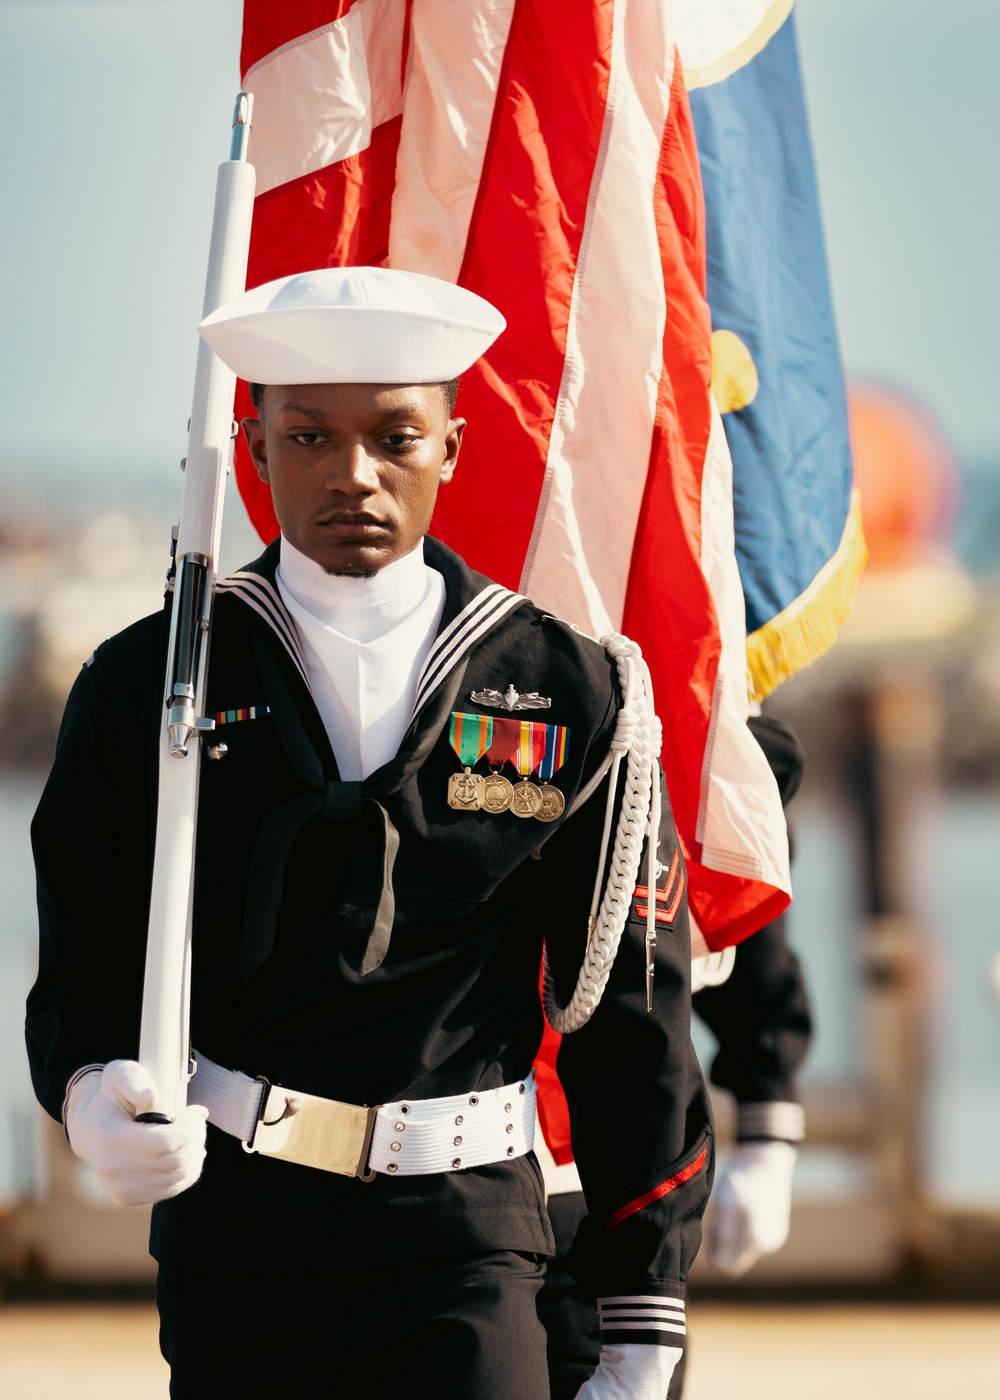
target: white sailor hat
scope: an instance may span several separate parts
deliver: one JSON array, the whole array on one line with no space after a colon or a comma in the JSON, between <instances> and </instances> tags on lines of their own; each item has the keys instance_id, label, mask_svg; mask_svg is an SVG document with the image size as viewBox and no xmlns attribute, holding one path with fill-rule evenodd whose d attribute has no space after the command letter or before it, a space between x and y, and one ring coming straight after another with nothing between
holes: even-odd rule
<instances>
[{"instance_id":1,"label":"white sailor hat","mask_svg":"<svg viewBox=\"0 0 1000 1400\"><path fill-rule=\"evenodd\" d=\"M376 267L329 267L268 282L219 307L202 321L198 330L215 353L241 378L266 385L353 382L408 384L446 382L466 371L504 329L506 321L489 302L463 288L430 276Z\"/></svg>"}]
</instances>

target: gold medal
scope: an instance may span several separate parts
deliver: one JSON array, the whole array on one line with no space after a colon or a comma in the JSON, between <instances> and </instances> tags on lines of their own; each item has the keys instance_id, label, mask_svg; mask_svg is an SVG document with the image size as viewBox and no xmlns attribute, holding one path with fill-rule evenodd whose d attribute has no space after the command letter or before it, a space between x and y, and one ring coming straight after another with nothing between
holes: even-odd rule
<instances>
[{"instance_id":1,"label":"gold medal","mask_svg":"<svg viewBox=\"0 0 1000 1400\"><path fill-rule=\"evenodd\" d=\"M492 814L498 814L510 809L514 788L510 781L500 773L495 771L485 775L482 806L484 810Z\"/></svg>"},{"instance_id":2,"label":"gold medal","mask_svg":"<svg viewBox=\"0 0 1000 1400\"><path fill-rule=\"evenodd\" d=\"M448 783L448 804L451 808L462 811L478 810L483 807L485 780L481 774L473 774L470 768L466 767L463 773L450 775Z\"/></svg>"},{"instance_id":3,"label":"gold medal","mask_svg":"<svg viewBox=\"0 0 1000 1400\"><path fill-rule=\"evenodd\" d=\"M513 815L522 818L536 817L541 810L543 801L540 789L525 777L520 783L512 787L510 803L510 810Z\"/></svg>"},{"instance_id":4,"label":"gold medal","mask_svg":"<svg viewBox=\"0 0 1000 1400\"><path fill-rule=\"evenodd\" d=\"M541 809L534 814L537 820L548 823L556 820L563 814L566 805L565 798L560 789L549 783L542 783L538 790L542 801Z\"/></svg>"}]
</instances>

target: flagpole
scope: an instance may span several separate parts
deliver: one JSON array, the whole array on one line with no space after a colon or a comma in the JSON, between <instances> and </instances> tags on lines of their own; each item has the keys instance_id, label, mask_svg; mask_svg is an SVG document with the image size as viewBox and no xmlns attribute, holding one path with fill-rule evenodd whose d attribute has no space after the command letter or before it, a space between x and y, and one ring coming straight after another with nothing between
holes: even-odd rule
<instances>
[{"instance_id":1,"label":"flagpole","mask_svg":"<svg viewBox=\"0 0 1000 1400\"><path fill-rule=\"evenodd\" d=\"M218 559L225 482L229 468L235 377L202 340L199 345L181 508L172 573L173 604L160 744L156 835L144 981L139 1057L157 1088L152 1112L138 1116L145 1121L171 1121L185 1105L189 1074L190 941L201 739L215 727L204 714L212 605ZM254 97L242 91L236 99L230 159L219 166L203 311L204 316L244 291L256 174L245 158Z\"/></svg>"}]
</instances>

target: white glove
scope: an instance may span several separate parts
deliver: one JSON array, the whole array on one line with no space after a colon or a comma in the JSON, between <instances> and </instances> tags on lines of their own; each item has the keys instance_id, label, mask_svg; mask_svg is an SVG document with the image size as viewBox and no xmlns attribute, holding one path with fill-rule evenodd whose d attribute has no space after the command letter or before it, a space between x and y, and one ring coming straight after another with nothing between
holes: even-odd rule
<instances>
[{"instance_id":1,"label":"white glove","mask_svg":"<svg viewBox=\"0 0 1000 1400\"><path fill-rule=\"evenodd\" d=\"M738 1145L727 1168L714 1187L711 1250L712 1259L717 1268L735 1277L744 1273L764 1254L774 1252L784 1244L789 1234L792 1176L798 1150L790 1143L778 1140L746 1142Z\"/></svg>"},{"instance_id":2,"label":"white glove","mask_svg":"<svg viewBox=\"0 0 1000 1400\"><path fill-rule=\"evenodd\" d=\"M633 1343L632 1344L602 1345L599 1364L595 1372L578 1392L577 1400L666 1400L668 1389L675 1366L682 1354L682 1348L655 1344Z\"/></svg>"},{"instance_id":3,"label":"white glove","mask_svg":"<svg viewBox=\"0 0 1000 1400\"><path fill-rule=\"evenodd\" d=\"M69 1089L65 1109L65 1124L69 1142L76 1155L89 1164L115 1203L121 1206L147 1204L175 1196L193 1184L200 1174L205 1155L207 1109L198 1105L187 1106L171 1124L136 1123L135 1113L152 1111L156 1087L145 1069L135 1061L118 1060L81 1076Z\"/></svg>"}]
</instances>

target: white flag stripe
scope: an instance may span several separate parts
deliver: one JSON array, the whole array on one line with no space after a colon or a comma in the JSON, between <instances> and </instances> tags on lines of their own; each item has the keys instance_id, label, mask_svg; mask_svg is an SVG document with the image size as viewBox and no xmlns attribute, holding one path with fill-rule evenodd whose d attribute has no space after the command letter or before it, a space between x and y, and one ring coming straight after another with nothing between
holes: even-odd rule
<instances>
[{"instance_id":1,"label":"white flag stripe","mask_svg":"<svg viewBox=\"0 0 1000 1400\"><path fill-rule=\"evenodd\" d=\"M481 0L473 6L466 0L415 0L412 10L410 53L405 93L405 113L398 156L389 245L389 265L457 281L462 264L492 121L500 74L515 0Z\"/></svg>"},{"instance_id":2,"label":"white flag stripe","mask_svg":"<svg viewBox=\"0 0 1000 1400\"><path fill-rule=\"evenodd\" d=\"M720 416L713 402L711 432L702 481L702 568L711 590L720 629L721 653L714 695L711 725L705 753L697 838L702 844L702 861L713 869L758 879L790 893L787 832L774 777L762 750L747 727L748 705L746 678L745 603L735 555L731 460Z\"/></svg>"},{"instance_id":3,"label":"white flag stripe","mask_svg":"<svg viewBox=\"0 0 1000 1400\"><path fill-rule=\"evenodd\" d=\"M367 148L374 128L402 111L401 53L404 6L396 0L359 0L345 16L269 54L244 75L243 84L255 97L251 158L256 168L258 196L280 185L323 168Z\"/></svg>"},{"instance_id":4,"label":"white flag stripe","mask_svg":"<svg viewBox=\"0 0 1000 1400\"><path fill-rule=\"evenodd\" d=\"M652 198L668 106L674 55L661 0L635 0L615 7L608 107L573 290L564 371L550 440L543 491L520 586L541 606L574 622L594 637L620 629L636 529L645 487L662 356L665 297Z\"/></svg>"}]
</instances>

